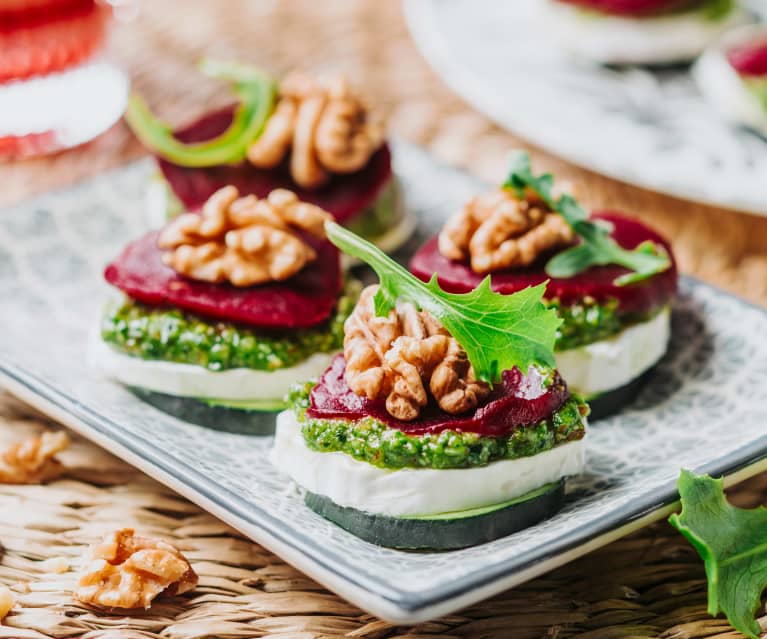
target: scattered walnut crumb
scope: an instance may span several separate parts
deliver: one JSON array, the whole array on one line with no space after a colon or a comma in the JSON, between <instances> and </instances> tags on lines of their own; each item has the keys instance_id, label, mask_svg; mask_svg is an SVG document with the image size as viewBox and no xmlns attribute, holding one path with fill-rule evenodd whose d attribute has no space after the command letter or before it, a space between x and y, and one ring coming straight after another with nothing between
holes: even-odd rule
<instances>
[{"instance_id":1,"label":"scattered walnut crumb","mask_svg":"<svg viewBox=\"0 0 767 639\"><path fill-rule=\"evenodd\" d=\"M214 193L204 205L202 214L187 213L176 218L159 234L158 245L167 251L163 257L164 263L183 275L198 280L216 283L228 282L237 287L243 287L284 280L295 274L316 258L315 250L299 235L302 231L317 237L324 237L324 223L333 217L318 206L300 201L292 191L281 189L273 190L266 199L259 199L252 195L241 197L234 186L226 186Z\"/></svg>"},{"instance_id":2,"label":"scattered walnut crumb","mask_svg":"<svg viewBox=\"0 0 767 639\"><path fill-rule=\"evenodd\" d=\"M165 541L135 535L133 529L125 528L106 535L100 543L91 546L87 549L74 596L78 601L99 607L128 609L149 608L153 600L160 594L176 595L193 590L198 582L198 577L187 560L179 550Z\"/></svg>"},{"instance_id":3,"label":"scattered walnut crumb","mask_svg":"<svg viewBox=\"0 0 767 639\"><path fill-rule=\"evenodd\" d=\"M409 304L400 305L385 317L376 317L373 298L378 287L370 286L362 291L359 302L345 324L344 354L346 361L345 379L351 390L370 399L385 399L387 411L395 418L407 421L417 418L421 410L429 401L429 392L441 409L450 414L458 414L474 409L490 392L488 385L476 379L472 367L464 350L433 317Z\"/></svg>"},{"instance_id":4,"label":"scattered walnut crumb","mask_svg":"<svg viewBox=\"0 0 767 639\"><path fill-rule=\"evenodd\" d=\"M41 562L40 566L43 571L47 573L63 574L69 571L70 567L69 560L65 557L58 556L60 557L51 557Z\"/></svg>"},{"instance_id":5,"label":"scattered walnut crumb","mask_svg":"<svg viewBox=\"0 0 767 639\"><path fill-rule=\"evenodd\" d=\"M15 598L10 589L5 586L0 585L0 622L4 619L15 605Z\"/></svg>"},{"instance_id":6,"label":"scattered walnut crumb","mask_svg":"<svg viewBox=\"0 0 767 639\"><path fill-rule=\"evenodd\" d=\"M542 254L554 248L570 244L574 238L573 231L560 215L551 211L542 201L532 195L520 200L511 189L500 189L472 198L463 209L448 220L438 237L438 247L442 255L453 260L469 260L472 270L482 275L505 269L530 265Z\"/></svg>"},{"instance_id":7,"label":"scattered walnut crumb","mask_svg":"<svg viewBox=\"0 0 767 639\"><path fill-rule=\"evenodd\" d=\"M63 470L62 464L55 458L56 454L66 448L70 442L69 437L62 431L57 432L46 432L23 441L12 445L0 454L0 483L13 484L33 484L51 480L59 476Z\"/></svg>"},{"instance_id":8,"label":"scattered walnut crumb","mask_svg":"<svg viewBox=\"0 0 767 639\"><path fill-rule=\"evenodd\" d=\"M290 172L296 183L305 188L316 188L327 182L333 173L351 173L362 168L384 141L383 123L371 113L365 103L351 89L346 79L340 76L316 80L305 74L296 72L288 75L281 83L279 100L261 135L248 149L248 160L258 168L275 168L290 153Z\"/></svg>"}]
</instances>

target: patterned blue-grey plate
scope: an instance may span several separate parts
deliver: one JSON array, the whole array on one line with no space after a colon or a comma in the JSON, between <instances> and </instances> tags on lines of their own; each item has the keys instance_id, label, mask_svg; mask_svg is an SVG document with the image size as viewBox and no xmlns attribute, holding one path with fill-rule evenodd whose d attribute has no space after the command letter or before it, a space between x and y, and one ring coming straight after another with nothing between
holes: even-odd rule
<instances>
[{"instance_id":1,"label":"patterned blue-grey plate","mask_svg":"<svg viewBox=\"0 0 767 639\"><path fill-rule=\"evenodd\" d=\"M470 103L508 129L539 146L580 165L624 181L691 200L767 215L767 189L763 188L767 170L767 139L728 123L702 98L686 68L677 67L654 71L638 68L607 68L578 60L558 47L539 12L544 0L515 0L501 3L494 0L404 0L409 26L422 52L448 85ZM767 2L746 0L746 4L767 19Z\"/></svg>"},{"instance_id":2,"label":"patterned blue-grey plate","mask_svg":"<svg viewBox=\"0 0 767 639\"><path fill-rule=\"evenodd\" d=\"M51 193L0 214L0 384L191 499L362 608L395 622L414 622L445 614L544 572L668 513L675 499L675 480L681 467L728 474L733 482L766 467L767 451L767 313L701 283L685 280L673 319L673 346L646 388L621 415L599 423L589 432L587 473L572 483L566 506L559 515L531 529L480 547L445 553L408 553L375 547L348 534L306 509L287 480L271 467L266 456L271 440L217 432L177 421L138 400L128 391L93 374L83 356L108 289L101 279L102 266L143 229L143 192L150 165L144 161L101 176L64 192ZM408 204L421 215L421 229L435 229L443 217L483 186L464 174L436 164L420 150L398 144L395 149L398 172L403 176Z\"/></svg>"}]
</instances>

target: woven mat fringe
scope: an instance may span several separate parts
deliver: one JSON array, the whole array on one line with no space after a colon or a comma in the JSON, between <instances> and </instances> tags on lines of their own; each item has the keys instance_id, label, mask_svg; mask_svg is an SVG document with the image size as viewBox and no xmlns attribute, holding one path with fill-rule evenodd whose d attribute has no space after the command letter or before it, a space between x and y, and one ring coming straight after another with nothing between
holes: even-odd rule
<instances>
[{"instance_id":1,"label":"woven mat fringe","mask_svg":"<svg viewBox=\"0 0 767 639\"><path fill-rule=\"evenodd\" d=\"M610 545L556 571L472 607L456 615L410 627L397 626L371 617L333 594L210 515L74 434L72 446L60 456L67 468L66 477L45 486L0 486L0 542L6 549L0 565L0 582L14 589L18 604L0 627L0 639L38 639L70 637L85 639L180 639L274 637L294 639L329 637L389 638L446 637L623 639L645 637L684 639L740 637L724 620L710 618L706 611L706 584L701 562L688 544L666 524L658 524ZM166 538L183 550L200 576L199 588L185 596L159 600L149 611L117 616L84 607L71 598L79 560L85 546L112 528L132 525L141 533ZM10 397L0 394L0 446L56 425ZM767 476L759 476L738 489L733 500L743 506L761 503L767 490ZM62 575L46 572L43 560L62 557L68 559L71 569Z\"/></svg>"}]
</instances>

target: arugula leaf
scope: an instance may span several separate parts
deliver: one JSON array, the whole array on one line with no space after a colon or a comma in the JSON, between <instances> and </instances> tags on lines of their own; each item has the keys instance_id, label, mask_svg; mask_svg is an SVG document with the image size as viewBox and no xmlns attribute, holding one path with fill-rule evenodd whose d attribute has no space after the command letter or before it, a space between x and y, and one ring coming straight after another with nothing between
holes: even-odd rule
<instances>
[{"instance_id":1,"label":"arugula leaf","mask_svg":"<svg viewBox=\"0 0 767 639\"><path fill-rule=\"evenodd\" d=\"M729 622L739 631L752 639L758 639L762 630L754 618L761 603L762 592L767 586L767 511L764 507L748 510L735 507L728 503L724 494L722 479L713 479L706 475L697 475L687 470L682 470L678 482L682 506L682 513L672 515L668 521L687 538L704 561L708 582L708 613L714 616L723 611Z\"/></svg>"},{"instance_id":2,"label":"arugula leaf","mask_svg":"<svg viewBox=\"0 0 767 639\"><path fill-rule=\"evenodd\" d=\"M619 246L610 236L608 229L597 222L591 221L588 214L571 195L562 195L556 200L552 194L553 178L552 174L533 175L529 154L519 151L512 154L509 176L503 186L514 189L519 198L523 198L527 189L536 192L550 208L560 214L581 240L579 244L563 251L551 258L546 266L546 273L552 277L561 278L571 277L593 266L612 264L620 265L632 271L617 278L613 283L622 286L639 282L669 268L670 260L663 247L647 241L630 251Z\"/></svg>"},{"instance_id":3,"label":"arugula leaf","mask_svg":"<svg viewBox=\"0 0 767 639\"><path fill-rule=\"evenodd\" d=\"M491 384L499 381L502 371L516 367L526 373L531 365L555 366L553 351L557 330L562 321L554 309L548 309L542 302L547 282L528 288L511 295L501 295L492 291L489 276L474 290L465 294L447 293L440 288L435 274L428 283L424 283L373 245L336 223L326 223L326 232L328 237L340 250L369 264L379 276L380 285L374 302L377 315L386 315L401 300L410 302L434 316L465 350L478 378Z\"/></svg>"}]
</instances>

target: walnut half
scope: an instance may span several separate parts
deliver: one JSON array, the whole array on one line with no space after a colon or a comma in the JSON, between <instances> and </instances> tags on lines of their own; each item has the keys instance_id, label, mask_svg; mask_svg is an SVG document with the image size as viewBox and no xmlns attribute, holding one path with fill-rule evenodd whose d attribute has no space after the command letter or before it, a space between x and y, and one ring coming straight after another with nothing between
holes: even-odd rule
<instances>
[{"instance_id":1,"label":"walnut half","mask_svg":"<svg viewBox=\"0 0 767 639\"><path fill-rule=\"evenodd\" d=\"M384 399L387 411L395 418L405 421L415 420L432 396L442 410L450 414L459 414L476 408L489 394L490 390L487 384L477 380L465 352L455 339L431 316L409 304L400 305L385 317L375 316L374 299L377 287L371 285L362 291L359 302L345 324L344 354L346 361L345 379L351 390L370 399Z\"/></svg>"},{"instance_id":2,"label":"walnut half","mask_svg":"<svg viewBox=\"0 0 767 639\"><path fill-rule=\"evenodd\" d=\"M438 237L439 252L449 259L462 261L469 260L472 270L481 275L505 269L530 265L542 254L554 248L570 244L574 238L573 231L560 215L551 211L544 203L533 197L521 200L516 198L512 190L502 188L471 199L462 210L448 220Z\"/></svg>"},{"instance_id":3,"label":"walnut half","mask_svg":"<svg viewBox=\"0 0 767 639\"><path fill-rule=\"evenodd\" d=\"M198 577L187 560L177 548L162 540L136 536L131 528L124 528L106 535L101 542L90 546L85 553L83 564L74 594L75 598L84 603L100 607L128 609L149 608L153 600L160 594L176 595L193 590L198 582Z\"/></svg>"},{"instance_id":4,"label":"walnut half","mask_svg":"<svg viewBox=\"0 0 767 639\"><path fill-rule=\"evenodd\" d=\"M0 483L13 484L32 484L52 480L59 476L63 470L62 464L56 459L55 455L67 447L70 442L68 435L62 431L57 432L46 432L23 441L12 445L0 454Z\"/></svg>"},{"instance_id":5,"label":"walnut half","mask_svg":"<svg viewBox=\"0 0 767 639\"><path fill-rule=\"evenodd\" d=\"M186 277L213 283L229 282L237 288L284 280L295 274L316 258L315 250L299 235L298 230L319 237L324 237L324 221L333 219L331 215L317 206L300 201L292 191L281 189L273 190L268 197L260 200L253 195L241 197L234 186L226 186L214 193L205 204L201 214L190 213L182 214L163 229L158 238L158 246L167 251L163 256L164 263Z\"/></svg>"},{"instance_id":6,"label":"walnut half","mask_svg":"<svg viewBox=\"0 0 767 639\"><path fill-rule=\"evenodd\" d=\"M346 79L340 76L316 79L302 73L291 73L281 83L279 100L261 135L248 149L247 157L254 166L266 169L277 167L290 152L290 173L297 184L305 188L316 188L326 183L333 173L351 173L363 168L372 155L383 144L384 132L382 122L372 114L361 98L352 91Z\"/></svg>"},{"instance_id":7,"label":"walnut half","mask_svg":"<svg viewBox=\"0 0 767 639\"><path fill-rule=\"evenodd\" d=\"M14 595L8 587L0 585L0 623L10 612L16 603Z\"/></svg>"}]
</instances>

